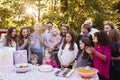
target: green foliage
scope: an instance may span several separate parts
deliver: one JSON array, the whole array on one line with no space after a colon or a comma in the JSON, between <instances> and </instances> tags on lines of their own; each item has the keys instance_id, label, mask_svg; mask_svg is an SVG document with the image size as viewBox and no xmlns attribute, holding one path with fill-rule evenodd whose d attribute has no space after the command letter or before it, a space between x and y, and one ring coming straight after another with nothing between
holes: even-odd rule
<instances>
[{"instance_id":1,"label":"green foliage","mask_svg":"<svg viewBox=\"0 0 120 80\"><path fill-rule=\"evenodd\" d=\"M70 26L70 28L76 35L80 33L81 26L84 22L87 19L91 19L93 22L93 27L97 28L98 29L103 29L104 23L107 21L116 24L117 28L119 28L120 30L120 1L118 0L81 0L11 0L0 0L0 28L3 29L3 28L6 29L10 26L16 26L18 29L23 26L33 26L36 21L38 21L42 24L44 24L48 21L50 21L54 22L55 26L60 28L60 24L64 23L68 23ZM35 10L35 11L31 13L32 14L26 12L26 10L29 6L30 7Z\"/></svg>"}]
</instances>

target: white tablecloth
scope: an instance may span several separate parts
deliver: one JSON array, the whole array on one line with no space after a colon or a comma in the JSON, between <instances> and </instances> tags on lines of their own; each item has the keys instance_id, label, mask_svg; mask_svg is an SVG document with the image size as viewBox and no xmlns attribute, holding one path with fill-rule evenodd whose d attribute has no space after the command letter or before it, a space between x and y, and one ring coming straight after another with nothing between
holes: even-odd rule
<instances>
[{"instance_id":1,"label":"white tablecloth","mask_svg":"<svg viewBox=\"0 0 120 80\"><path fill-rule=\"evenodd\" d=\"M5 72L0 72L0 80L99 80L98 76L96 74L93 78L89 79L83 79L75 72L68 78L55 76L55 72L59 69L54 68L54 70L50 72L41 72L36 68L38 67L34 67L32 70L25 73L17 73L13 70L14 71L11 71L7 72L9 71Z\"/></svg>"}]
</instances>

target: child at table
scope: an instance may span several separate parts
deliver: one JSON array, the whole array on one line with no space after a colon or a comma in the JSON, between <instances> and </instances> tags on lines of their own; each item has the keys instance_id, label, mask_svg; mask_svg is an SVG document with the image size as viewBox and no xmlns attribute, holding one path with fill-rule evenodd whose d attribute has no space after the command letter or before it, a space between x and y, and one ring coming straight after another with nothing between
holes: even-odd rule
<instances>
[{"instance_id":1,"label":"child at table","mask_svg":"<svg viewBox=\"0 0 120 80\"><path fill-rule=\"evenodd\" d=\"M34 65L39 65L38 62L38 56L36 54L32 54L30 58L31 63Z\"/></svg>"},{"instance_id":2,"label":"child at table","mask_svg":"<svg viewBox=\"0 0 120 80\"><path fill-rule=\"evenodd\" d=\"M49 48L46 48L45 51L43 58L43 64L45 64L53 66L54 68L58 68L58 66L56 62L54 57L53 50Z\"/></svg>"},{"instance_id":3,"label":"child at table","mask_svg":"<svg viewBox=\"0 0 120 80\"><path fill-rule=\"evenodd\" d=\"M76 58L75 63L76 64L75 67L83 67L89 65L87 66L92 66L92 62L89 55L86 51L85 49L86 47L90 47L90 40L88 38L84 37L79 40L79 44L80 48L78 54Z\"/></svg>"}]
</instances>

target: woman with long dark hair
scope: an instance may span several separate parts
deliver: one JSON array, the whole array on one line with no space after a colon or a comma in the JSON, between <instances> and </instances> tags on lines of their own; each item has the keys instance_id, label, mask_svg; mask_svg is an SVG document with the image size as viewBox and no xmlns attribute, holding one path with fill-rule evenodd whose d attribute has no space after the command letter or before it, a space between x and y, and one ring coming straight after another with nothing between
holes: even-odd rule
<instances>
[{"instance_id":1,"label":"woman with long dark hair","mask_svg":"<svg viewBox=\"0 0 120 80\"><path fill-rule=\"evenodd\" d=\"M108 34L109 34L109 31L113 29L115 29L113 24L111 23L106 23L104 27L104 31Z\"/></svg>"},{"instance_id":2,"label":"woman with long dark hair","mask_svg":"<svg viewBox=\"0 0 120 80\"><path fill-rule=\"evenodd\" d=\"M78 48L77 45L74 41L74 35L70 30L66 35L65 41L62 43L58 52L58 58L60 62L61 66L61 67L72 68L72 65L76 57L78 52Z\"/></svg>"},{"instance_id":3,"label":"woman with long dark hair","mask_svg":"<svg viewBox=\"0 0 120 80\"><path fill-rule=\"evenodd\" d=\"M88 38L84 37L80 39L79 44L80 48L77 56L75 61L76 67L81 67L88 66L86 65L92 66L92 62L89 55L86 51L86 49L85 51L86 47L90 47L90 40Z\"/></svg>"},{"instance_id":4,"label":"woman with long dark hair","mask_svg":"<svg viewBox=\"0 0 120 80\"><path fill-rule=\"evenodd\" d=\"M65 40L66 35L69 30L69 25L67 24L63 24L59 26L61 27L60 31L60 35L61 39L60 40L60 44L62 44ZM60 68L60 63L58 59L58 55L57 57L58 53L58 51L60 46L58 46L54 52L54 55L57 63Z\"/></svg>"},{"instance_id":5,"label":"woman with long dark hair","mask_svg":"<svg viewBox=\"0 0 120 80\"><path fill-rule=\"evenodd\" d=\"M28 56L28 61L30 61L30 56L31 52L30 47L30 39L28 29L27 27L22 27L20 30L17 44L17 50L27 50L27 56L28 54L27 58Z\"/></svg>"},{"instance_id":6,"label":"woman with long dark hair","mask_svg":"<svg viewBox=\"0 0 120 80\"><path fill-rule=\"evenodd\" d=\"M3 39L4 43L4 46L12 47L16 47L17 38L16 29L16 28L12 26L8 28L7 33L4 40Z\"/></svg>"},{"instance_id":7,"label":"woman with long dark hair","mask_svg":"<svg viewBox=\"0 0 120 80\"><path fill-rule=\"evenodd\" d=\"M113 29L109 31L109 36L112 42L111 44L113 44L115 49L114 53L112 49L111 59L111 63L112 61L110 70L111 74L111 80L119 80L120 78L120 33L117 29Z\"/></svg>"}]
</instances>

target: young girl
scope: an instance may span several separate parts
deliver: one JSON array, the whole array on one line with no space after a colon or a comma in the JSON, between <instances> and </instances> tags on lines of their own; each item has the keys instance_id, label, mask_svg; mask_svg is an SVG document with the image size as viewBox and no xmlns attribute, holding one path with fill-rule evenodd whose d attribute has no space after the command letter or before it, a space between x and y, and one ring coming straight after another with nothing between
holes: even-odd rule
<instances>
[{"instance_id":1,"label":"young girl","mask_svg":"<svg viewBox=\"0 0 120 80\"><path fill-rule=\"evenodd\" d=\"M90 47L90 40L88 38L84 37L79 41L79 44L80 47L77 57L75 61L76 65L76 67L81 67L88 66L86 65L92 66L92 62L90 61L90 57L86 51L85 49L86 47Z\"/></svg>"},{"instance_id":2,"label":"young girl","mask_svg":"<svg viewBox=\"0 0 120 80\"><path fill-rule=\"evenodd\" d=\"M58 68L58 66L56 62L54 57L53 50L52 49L48 49L48 47L45 51L43 58L43 64L45 64L53 66L54 68Z\"/></svg>"},{"instance_id":3,"label":"young girl","mask_svg":"<svg viewBox=\"0 0 120 80\"><path fill-rule=\"evenodd\" d=\"M39 65L38 62L38 56L36 54L32 54L30 58L32 64L35 65Z\"/></svg>"},{"instance_id":4,"label":"young girl","mask_svg":"<svg viewBox=\"0 0 120 80\"><path fill-rule=\"evenodd\" d=\"M76 43L74 43L74 35L70 30L66 35L65 42L64 40L63 45L62 43L58 52L58 58L60 62L61 66L61 67L72 68L72 65L76 57L78 52L78 48Z\"/></svg>"},{"instance_id":5,"label":"young girl","mask_svg":"<svg viewBox=\"0 0 120 80\"><path fill-rule=\"evenodd\" d=\"M94 63L94 67L98 69L99 72L98 72L100 79L101 80L109 80L109 75L110 71L109 73L110 65L110 59L111 51L112 49L110 44L110 40L107 34L103 31L99 32L96 32L94 35L93 40L95 44L95 47L94 48L90 47L86 47L86 50L89 54Z\"/></svg>"}]
</instances>

